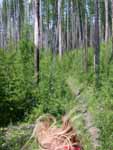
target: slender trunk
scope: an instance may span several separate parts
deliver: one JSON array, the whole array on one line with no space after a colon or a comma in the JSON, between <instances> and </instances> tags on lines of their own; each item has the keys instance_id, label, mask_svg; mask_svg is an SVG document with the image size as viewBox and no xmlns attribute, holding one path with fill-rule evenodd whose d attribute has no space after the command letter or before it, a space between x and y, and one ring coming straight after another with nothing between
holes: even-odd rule
<instances>
[{"instance_id":1,"label":"slender trunk","mask_svg":"<svg viewBox=\"0 0 113 150\"><path fill-rule=\"evenodd\" d=\"M62 0L58 0L58 22L59 36L59 56L61 59L62 55L62 31L61 18L61 8Z\"/></svg>"},{"instance_id":2,"label":"slender trunk","mask_svg":"<svg viewBox=\"0 0 113 150\"><path fill-rule=\"evenodd\" d=\"M20 28L19 23L20 25L19 19L19 15L17 14L20 14L19 9L19 0L17 0L16 9L16 14L15 18L16 16L17 27L16 28L17 40L18 42L20 39ZM15 36L15 35L14 34L14 36Z\"/></svg>"},{"instance_id":3,"label":"slender trunk","mask_svg":"<svg viewBox=\"0 0 113 150\"><path fill-rule=\"evenodd\" d=\"M78 39L79 37L78 42L78 48L81 48L81 35L80 22L80 17L78 15Z\"/></svg>"},{"instance_id":4,"label":"slender trunk","mask_svg":"<svg viewBox=\"0 0 113 150\"><path fill-rule=\"evenodd\" d=\"M108 27L109 29L108 15L108 0L105 0L105 44L106 42L105 49L105 64L104 64L107 75L108 73L108 69L109 71L108 67L109 69L108 62L109 61L108 58L109 56L108 55L109 51L108 53L108 40L109 36L108 38L109 34L109 30Z\"/></svg>"},{"instance_id":5,"label":"slender trunk","mask_svg":"<svg viewBox=\"0 0 113 150\"><path fill-rule=\"evenodd\" d=\"M46 7L46 29L47 27L46 32L47 36L46 41L46 49L49 49L50 47L49 48L50 44L49 46L50 36L49 23L49 17L50 19L49 12L49 0L46 0L46 5L45 3Z\"/></svg>"},{"instance_id":6,"label":"slender trunk","mask_svg":"<svg viewBox=\"0 0 113 150\"><path fill-rule=\"evenodd\" d=\"M39 47L40 39L40 0L35 0L35 20L34 35L34 42L35 46L34 55L34 65L35 77L37 83L39 79L39 53L40 45Z\"/></svg>"},{"instance_id":7,"label":"slender trunk","mask_svg":"<svg viewBox=\"0 0 113 150\"><path fill-rule=\"evenodd\" d=\"M78 5L79 15L80 27L80 45L79 45L82 49L83 45L83 29L82 18L81 9L80 2L78 0Z\"/></svg>"},{"instance_id":8,"label":"slender trunk","mask_svg":"<svg viewBox=\"0 0 113 150\"><path fill-rule=\"evenodd\" d=\"M98 87L99 79L99 70L100 58L99 60L100 52L99 37L99 5L98 0L95 0L95 29L94 44L94 65L96 80L96 84Z\"/></svg>"},{"instance_id":9,"label":"slender trunk","mask_svg":"<svg viewBox=\"0 0 113 150\"><path fill-rule=\"evenodd\" d=\"M75 4L74 0L73 0L71 4L72 4L71 8L72 12L71 15L72 13L72 47L74 50L75 46Z\"/></svg>"},{"instance_id":10,"label":"slender trunk","mask_svg":"<svg viewBox=\"0 0 113 150\"><path fill-rule=\"evenodd\" d=\"M109 60L109 65L113 59L113 0L112 1L112 51L111 56Z\"/></svg>"},{"instance_id":11,"label":"slender trunk","mask_svg":"<svg viewBox=\"0 0 113 150\"><path fill-rule=\"evenodd\" d=\"M105 41L107 44L109 35L109 30L107 29L109 29L108 16L108 0L105 0Z\"/></svg>"},{"instance_id":12,"label":"slender trunk","mask_svg":"<svg viewBox=\"0 0 113 150\"><path fill-rule=\"evenodd\" d=\"M43 47L43 26L42 13L42 0L40 0L40 45L42 49Z\"/></svg>"},{"instance_id":13,"label":"slender trunk","mask_svg":"<svg viewBox=\"0 0 113 150\"><path fill-rule=\"evenodd\" d=\"M88 42L87 38L88 32L87 28L88 29L87 16L86 14L85 19L85 24L84 37L84 51L85 49L84 54L84 69L86 73L88 70L88 47L87 46Z\"/></svg>"},{"instance_id":14,"label":"slender trunk","mask_svg":"<svg viewBox=\"0 0 113 150\"><path fill-rule=\"evenodd\" d=\"M55 36L54 34L55 38L54 42L55 40L54 45L54 47L53 45L54 49L54 53L56 54L58 49L58 23L57 25L58 21L58 7L57 9L58 5L58 0L55 0L55 8L54 9L55 13L55 17L54 16L53 21L55 19L54 26L54 30Z\"/></svg>"},{"instance_id":15,"label":"slender trunk","mask_svg":"<svg viewBox=\"0 0 113 150\"><path fill-rule=\"evenodd\" d=\"M112 54L110 60L110 62L113 58L113 0L112 1Z\"/></svg>"},{"instance_id":16,"label":"slender trunk","mask_svg":"<svg viewBox=\"0 0 113 150\"><path fill-rule=\"evenodd\" d=\"M69 50L69 1L67 1L67 33L66 31L67 35L67 50Z\"/></svg>"},{"instance_id":17,"label":"slender trunk","mask_svg":"<svg viewBox=\"0 0 113 150\"><path fill-rule=\"evenodd\" d=\"M91 48L93 45L93 25L94 27L92 20L90 18L90 42L89 40L90 44Z\"/></svg>"},{"instance_id":18,"label":"slender trunk","mask_svg":"<svg viewBox=\"0 0 113 150\"><path fill-rule=\"evenodd\" d=\"M3 34L2 36L3 31L2 18L2 8L0 6L0 48L3 48Z\"/></svg>"},{"instance_id":19,"label":"slender trunk","mask_svg":"<svg viewBox=\"0 0 113 150\"><path fill-rule=\"evenodd\" d=\"M79 27L79 18L77 14L76 13L76 17L75 28L75 35L76 47L77 49L79 46L79 41L78 37L79 33L78 35Z\"/></svg>"},{"instance_id":20,"label":"slender trunk","mask_svg":"<svg viewBox=\"0 0 113 150\"><path fill-rule=\"evenodd\" d=\"M111 60L113 57L113 0L112 1L112 57Z\"/></svg>"},{"instance_id":21,"label":"slender trunk","mask_svg":"<svg viewBox=\"0 0 113 150\"><path fill-rule=\"evenodd\" d=\"M69 49L72 49L72 40L71 27L72 29L71 22L71 14L72 16L71 11L71 0L69 0L69 19L68 17L69 23Z\"/></svg>"}]
</instances>

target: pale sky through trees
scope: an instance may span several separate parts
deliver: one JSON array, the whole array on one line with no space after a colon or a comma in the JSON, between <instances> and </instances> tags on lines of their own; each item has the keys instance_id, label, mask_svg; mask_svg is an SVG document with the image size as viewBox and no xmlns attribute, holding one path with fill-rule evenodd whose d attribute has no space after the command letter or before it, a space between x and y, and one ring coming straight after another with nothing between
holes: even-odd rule
<instances>
[{"instance_id":1,"label":"pale sky through trees","mask_svg":"<svg viewBox=\"0 0 113 150\"><path fill-rule=\"evenodd\" d=\"M0 5L2 1L3 0L0 0Z\"/></svg>"}]
</instances>

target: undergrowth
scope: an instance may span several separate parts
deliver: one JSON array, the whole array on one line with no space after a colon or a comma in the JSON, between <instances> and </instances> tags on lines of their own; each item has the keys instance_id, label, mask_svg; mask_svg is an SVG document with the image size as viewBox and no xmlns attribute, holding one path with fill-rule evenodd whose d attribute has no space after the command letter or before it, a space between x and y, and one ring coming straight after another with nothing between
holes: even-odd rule
<instances>
[{"instance_id":1,"label":"undergrowth","mask_svg":"<svg viewBox=\"0 0 113 150\"><path fill-rule=\"evenodd\" d=\"M17 51L13 50L4 53L4 51L0 49L0 113L0 126L5 126L9 124L19 124L21 125L20 121L29 124L33 123L38 117L44 113L50 113L60 118L66 112L68 112L70 107L77 107L77 100L75 104L74 102L76 97L72 95L70 90L67 84L67 80L69 77L73 78L76 82L77 89L82 89L83 94L86 98L86 102L88 105L88 110L93 114L94 118L95 124L100 130L100 134L101 150L113 150L113 141L112 143L113 135L113 73L113 63L106 65L106 61L104 57L105 51L105 45L103 44L101 45L100 66L100 87L97 89L95 86L95 81L93 63L93 49L91 48L88 49L88 71L86 74L83 70L83 50L80 49L64 53L61 61L58 56L52 56L51 52L47 51L41 50L40 59L40 81L38 85L34 82L33 55L33 47L31 42L22 41L18 50ZM5 140L3 134L0 135L1 140L0 141L0 149L4 150L3 147L4 143L7 143L8 149L18 150L21 144L16 140L15 140L18 135L17 133L12 133L15 137L9 137L9 139ZM80 119L80 125L78 122L79 132L81 129L81 137L83 133L85 135L82 137L86 139L84 143L85 150L90 150L90 139L88 134L84 132L84 127L82 123L82 119ZM76 95L76 89L73 89L73 91ZM109 47L109 54L111 54L111 50ZM31 147L35 145L33 144Z\"/></svg>"}]
</instances>

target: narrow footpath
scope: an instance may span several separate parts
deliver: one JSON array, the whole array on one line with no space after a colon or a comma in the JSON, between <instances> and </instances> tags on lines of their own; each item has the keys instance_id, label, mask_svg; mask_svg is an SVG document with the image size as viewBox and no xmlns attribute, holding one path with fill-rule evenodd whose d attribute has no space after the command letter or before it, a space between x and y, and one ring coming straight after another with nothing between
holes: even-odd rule
<instances>
[{"instance_id":1,"label":"narrow footpath","mask_svg":"<svg viewBox=\"0 0 113 150\"><path fill-rule=\"evenodd\" d=\"M82 93L84 90L82 86L80 88L76 86L75 82L74 84L74 79L70 78L67 81L67 85L68 85L72 93L75 97L75 101L77 102L77 108L78 106L77 110L82 117L83 121L84 119L84 124L85 128L88 133L89 134L92 147L92 150L98 150L99 146L100 148L99 135L99 129L95 126L94 121L94 119L92 115L89 111L88 109L87 100L86 98Z\"/></svg>"}]
</instances>

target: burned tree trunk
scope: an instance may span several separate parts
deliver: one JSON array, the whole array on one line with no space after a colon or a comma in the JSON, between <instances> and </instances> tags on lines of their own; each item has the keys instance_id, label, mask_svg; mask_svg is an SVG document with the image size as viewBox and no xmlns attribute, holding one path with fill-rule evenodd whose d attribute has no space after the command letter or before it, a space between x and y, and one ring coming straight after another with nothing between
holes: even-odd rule
<instances>
[{"instance_id":1,"label":"burned tree trunk","mask_svg":"<svg viewBox=\"0 0 113 150\"><path fill-rule=\"evenodd\" d=\"M96 79L96 85L98 85L99 79L99 70L100 58L99 60L100 55L100 51L99 36L99 5L98 0L95 0L95 28L94 43L94 67Z\"/></svg>"},{"instance_id":2,"label":"burned tree trunk","mask_svg":"<svg viewBox=\"0 0 113 150\"><path fill-rule=\"evenodd\" d=\"M62 55L62 31L61 18L61 8L62 0L58 0L58 26L59 40L59 56L61 59Z\"/></svg>"},{"instance_id":3,"label":"burned tree trunk","mask_svg":"<svg viewBox=\"0 0 113 150\"><path fill-rule=\"evenodd\" d=\"M39 79L39 54L40 44L39 46L40 38L40 0L36 0L34 1L35 3L35 19L34 34L34 43L35 47L34 54L34 68L36 83Z\"/></svg>"}]
</instances>

